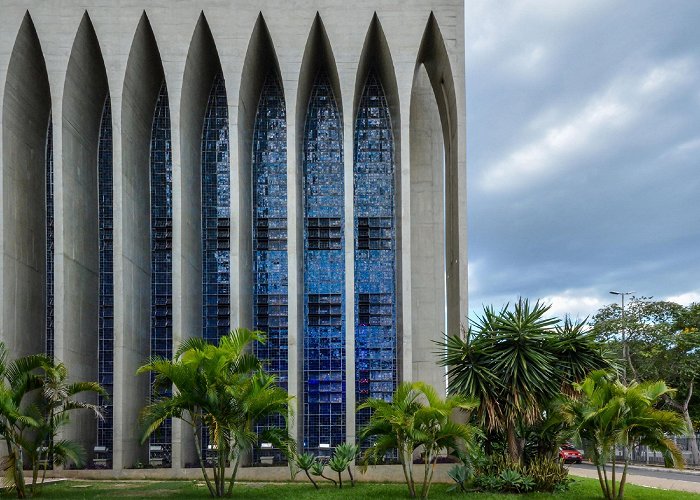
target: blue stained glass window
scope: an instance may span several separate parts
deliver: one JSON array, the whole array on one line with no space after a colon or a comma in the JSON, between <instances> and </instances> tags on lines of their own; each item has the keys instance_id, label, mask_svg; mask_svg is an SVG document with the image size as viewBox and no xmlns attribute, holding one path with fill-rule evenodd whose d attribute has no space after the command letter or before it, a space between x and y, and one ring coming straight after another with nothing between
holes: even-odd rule
<instances>
[{"instance_id":1,"label":"blue stained glass window","mask_svg":"<svg viewBox=\"0 0 700 500\"><path fill-rule=\"evenodd\" d=\"M54 196L53 173L53 132L52 117L49 115L46 144L45 157L45 182L46 230L45 283L46 309L45 308L46 332L46 342L45 347L46 353L49 357L53 357L54 353Z\"/></svg>"},{"instance_id":2,"label":"blue stained glass window","mask_svg":"<svg viewBox=\"0 0 700 500\"><path fill-rule=\"evenodd\" d=\"M230 192L229 137L227 99L224 77L219 73L215 76L210 92L202 132L202 181L201 206L202 226L202 290L203 296L202 309L202 336L208 342L218 344L219 339L230 332ZM202 431L202 450L205 450L206 460L210 460L213 453L209 448L209 430L205 427Z\"/></svg>"},{"instance_id":3,"label":"blue stained glass window","mask_svg":"<svg viewBox=\"0 0 700 500\"><path fill-rule=\"evenodd\" d=\"M312 90L306 117L303 150L304 267L304 352L303 375L304 413L303 449L326 455L337 445L345 441L345 350L344 291L345 281L343 231L344 195L342 136L342 121L328 75L321 71L316 77Z\"/></svg>"},{"instance_id":4,"label":"blue stained glass window","mask_svg":"<svg viewBox=\"0 0 700 500\"><path fill-rule=\"evenodd\" d=\"M202 135L202 237L203 259L203 338L209 342L217 344L220 337L229 333L230 329L230 185L228 116L226 91L223 76L220 72L214 79L207 105Z\"/></svg>"},{"instance_id":5,"label":"blue stained glass window","mask_svg":"<svg viewBox=\"0 0 700 500\"><path fill-rule=\"evenodd\" d=\"M265 332L267 336L266 344L255 343L255 353L265 364L266 371L277 376L279 385L286 389L288 370L288 271L287 248L287 180L286 116L284 96L277 76L271 72L267 76L263 85L257 109L253 140L252 162L253 180L252 220L253 236L253 314L254 328ZM259 447L254 450L254 462L259 462L261 457L272 457L274 462L281 462L285 459L277 449ZM284 419L280 416L276 416L257 423L255 428L258 433L271 426L284 427Z\"/></svg>"},{"instance_id":6,"label":"blue stained glass window","mask_svg":"<svg viewBox=\"0 0 700 500\"><path fill-rule=\"evenodd\" d=\"M99 307L98 330L98 381L108 393L108 397L98 396L98 404L104 408L104 418L97 421L97 439L96 443L99 452L96 458L106 459L111 462L113 447L113 408L112 404L113 388L114 307L113 274L113 167L111 96L107 95L102 112L98 149L98 226L99 248Z\"/></svg>"},{"instance_id":7,"label":"blue stained glass window","mask_svg":"<svg viewBox=\"0 0 700 500\"><path fill-rule=\"evenodd\" d=\"M383 88L375 72L371 71L368 76L360 102L355 125L354 175L355 294L355 329L356 401L360 403L369 397L391 401L397 382L396 291L395 183L394 179L393 140L390 116ZM357 432L369 422L369 410L363 410L356 415Z\"/></svg>"},{"instance_id":8,"label":"blue stained glass window","mask_svg":"<svg viewBox=\"0 0 700 500\"><path fill-rule=\"evenodd\" d=\"M166 83L162 82L155 108L152 126L150 161L151 225L151 355L172 359L172 171L171 138L169 103ZM168 419L150 438L150 460L155 463L170 464L172 422ZM152 397L158 396L152 393Z\"/></svg>"}]
</instances>

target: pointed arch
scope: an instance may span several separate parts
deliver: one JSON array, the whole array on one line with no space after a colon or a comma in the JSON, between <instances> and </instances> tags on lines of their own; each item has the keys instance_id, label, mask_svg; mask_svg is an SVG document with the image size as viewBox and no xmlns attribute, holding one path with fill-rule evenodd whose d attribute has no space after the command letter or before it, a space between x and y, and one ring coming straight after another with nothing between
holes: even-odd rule
<instances>
[{"instance_id":1,"label":"pointed arch","mask_svg":"<svg viewBox=\"0 0 700 500\"><path fill-rule=\"evenodd\" d=\"M246 305L247 315L251 315L253 328L266 332L267 340L254 346L255 354L266 362L268 371L275 374L281 387L288 389L288 304L287 209L287 127L285 99L275 48L263 16L259 13L249 44L243 68L239 106L239 158L242 190L251 187L251 193L242 193L241 236L251 234L252 242L242 242L243 258L247 275L240 285L252 298L252 304ZM255 446L252 463L259 463L265 457L271 457L274 463L282 463L286 459L279 450ZM269 427L284 425L284 420L276 415L256 424L256 432L260 434Z\"/></svg>"},{"instance_id":2,"label":"pointed arch","mask_svg":"<svg viewBox=\"0 0 700 500\"><path fill-rule=\"evenodd\" d=\"M56 186L55 193L63 209L57 230L62 231L61 247L56 248L57 279L56 284L56 302L63 312L61 319L56 325L56 356L69 366L72 376L79 380L95 380L98 375L100 279L98 166L97 162L100 140L101 120L107 96L109 92L105 67L98 39L88 13L85 12L77 29L66 71L62 102L62 153L60 184ZM67 437L82 444L91 457L96 437L96 420L88 415L77 417L66 430ZM72 342L68 340L73 332L80 336L82 342Z\"/></svg>"},{"instance_id":3,"label":"pointed arch","mask_svg":"<svg viewBox=\"0 0 700 500\"><path fill-rule=\"evenodd\" d=\"M299 148L302 185L300 191L303 217L304 329L302 386L303 390L303 448L322 455L346 440L346 398L344 386L346 364L345 331L344 182L342 108L336 68L330 44L318 13L311 28L302 63L297 102Z\"/></svg>"},{"instance_id":4,"label":"pointed arch","mask_svg":"<svg viewBox=\"0 0 700 500\"><path fill-rule=\"evenodd\" d=\"M255 324L253 295L249 292L254 289L256 280L254 266L255 244L253 240L256 236L254 222L255 214L254 167L253 162L256 119L263 89L269 87L270 81L278 84L284 104L284 91L282 87L280 70L276 52L264 17L261 12L257 18L249 42L243 67L240 84L238 114L238 176L240 217L240 230L238 234L238 249L241 263L239 279L240 295L240 321L244 324ZM286 176L284 188L286 197ZM285 121L285 138L286 136L286 119Z\"/></svg>"},{"instance_id":5,"label":"pointed arch","mask_svg":"<svg viewBox=\"0 0 700 500\"><path fill-rule=\"evenodd\" d=\"M115 352L115 362L120 363L121 380L115 381L115 434L122 436L121 445L123 449L120 459L123 465L149 460L146 448L140 445L138 411L150 397L149 377L132 377L146 353L151 353L151 340L155 323L152 319L152 274L151 223L151 180L152 152L167 148L166 130L169 136L169 127L159 129L163 134L159 143L152 147L154 125L159 123L155 118L165 119L168 114L162 105L168 99L160 53L148 17L144 11L140 19L134 35L126 67L121 106L121 137L122 151L120 200L115 201L122 206L117 238L121 240L120 273L116 275L115 289L124 295L116 301L123 304L123 321L115 335L122 340L118 344L124 353ZM163 283L166 293L163 299L164 315L158 328L163 328L164 343L167 348L167 330L172 328L168 309L167 284ZM166 151L158 158L164 168L170 156ZM159 228L167 240L168 228L172 235L172 226ZM156 104L160 98L160 110Z\"/></svg>"},{"instance_id":6,"label":"pointed arch","mask_svg":"<svg viewBox=\"0 0 700 500\"><path fill-rule=\"evenodd\" d=\"M202 330L202 335L206 340L216 343L220 336L230 331L230 181L228 105L225 82L216 46L206 18L202 11L193 34L185 67L181 105L182 149L183 167L182 190L183 218L198 222L200 231L192 231L192 238L183 241L183 254L188 256L190 261L199 260L199 276L183 277L183 290L190 288L202 290L195 303L201 304L198 314L197 326L193 331Z\"/></svg>"},{"instance_id":7,"label":"pointed arch","mask_svg":"<svg viewBox=\"0 0 700 500\"><path fill-rule=\"evenodd\" d=\"M231 174L228 107L226 85L216 45L205 14L201 12L190 42L184 74L181 101L181 152L182 166L179 185L174 188L180 192L181 223L181 261L175 262L180 268L181 281L180 296L174 298L181 303L175 313L181 315L181 335L195 335L198 331L205 340L215 343L231 329L231 259L230 244L231 222ZM188 441L182 455L182 465L195 460L195 449ZM206 450L209 443L208 430L202 433L202 449Z\"/></svg>"},{"instance_id":8,"label":"pointed arch","mask_svg":"<svg viewBox=\"0 0 700 500\"><path fill-rule=\"evenodd\" d=\"M49 133L51 99L48 76L41 45L31 17L27 11L19 28L9 61L3 99L2 156L2 232L2 260L1 264L3 295L1 335L14 357L45 352L47 317L42 314L31 314L27 311L43 311L47 309L46 285L47 281L46 253L47 213L46 206L36 201L45 199L48 161L53 149Z\"/></svg>"},{"instance_id":9,"label":"pointed arch","mask_svg":"<svg viewBox=\"0 0 700 500\"><path fill-rule=\"evenodd\" d=\"M410 144L411 158L410 179L411 257L410 270L412 277L412 331L416 333L413 337L413 377L418 380L426 380L437 388L445 388L445 380L441 374L431 369L435 359L424 354L437 338L417 333L427 331L444 332L458 335L461 317L459 290L460 273L459 191L458 156L457 107L453 75L445 44L435 17L431 12L423 35L415 67L410 106ZM425 241L433 241L433 245L426 245Z\"/></svg>"},{"instance_id":10,"label":"pointed arch","mask_svg":"<svg viewBox=\"0 0 700 500\"><path fill-rule=\"evenodd\" d=\"M367 398L390 399L398 383L398 307L399 273L397 245L400 181L395 137L400 134L399 117L398 90L389 49L378 18L375 12L366 36L358 70L353 108L355 120L353 161L354 183L354 224L355 284L354 288L355 332L355 397L358 404ZM370 414L365 411L356 414L356 432L367 425Z\"/></svg>"}]
</instances>

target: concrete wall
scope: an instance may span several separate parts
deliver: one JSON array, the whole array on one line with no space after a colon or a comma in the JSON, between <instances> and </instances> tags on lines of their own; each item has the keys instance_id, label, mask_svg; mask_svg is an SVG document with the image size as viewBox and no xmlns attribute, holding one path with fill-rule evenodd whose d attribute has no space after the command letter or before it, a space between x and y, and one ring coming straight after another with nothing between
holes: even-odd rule
<instances>
[{"instance_id":1,"label":"concrete wall","mask_svg":"<svg viewBox=\"0 0 700 500\"><path fill-rule=\"evenodd\" d=\"M232 183L232 326L250 326L250 139L261 75L270 64L278 67L286 98L288 129L289 336L290 393L298 393L301 370L303 300L301 180L301 141L311 82L320 63L329 66L344 124L347 365L348 438L354 435L354 345L353 328L354 264L352 218L353 129L357 104L369 65L377 64L389 103L394 131L397 184L397 247L401 380L421 378L444 388L443 371L435 365L431 339L453 332L467 313L466 203L464 51L463 0L364 1L298 0L289 9L272 0L246 3L209 0L198 2L157 0L138 2L95 0L86 9L95 33L85 27L85 4L77 0L63 1L59 17L52 3L35 0L0 0L0 125L2 258L0 262L0 337L17 353L43 351L44 221L43 198L44 144L51 101L55 126L57 261L57 287L62 287L56 310L59 354L67 357L70 372L88 377L95 365L85 354L96 351L96 297L92 297L97 274L95 176L98 117L93 114L101 93L111 92L114 136L115 406L114 466L118 470L146 458L146 447L139 444L138 412L148 396L147 376L135 377L134 371L148 357L150 325L149 152L152 115L159 85L165 79L169 90L173 145L174 209L173 234L174 339L198 334L201 323L201 290L199 146L203 114L214 68L223 70L228 94ZM174 430L176 469L192 454L177 426ZM447 183L447 202L442 199L441 183ZM440 222L444 218L447 236L444 240ZM85 218L80 225L68 217ZM295 421L302 421L298 405Z\"/></svg>"},{"instance_id":2,"label":"concrete wall","mask_svg":"<svg viewBox=\"0 0 700 500\"><path fill-rule=\"evenodd\" d=\"M137 415L149 396L148 375L135 376L136 369L147 360L150 354L150 304L151 300L150 223L150 142L153 114L159 90L164 77L158 49L148 18L143 14L135 34L125 75L121 111L122 160L120 165L114 160L115 170L121 181L121 187L116 181L114 188L115 205L114 209L115 225L114 260L120 264L120 271L115 264L115 336L114 435L122 438L114 440L114 468L129 467L139 460L146 461L145 448L139 445L140 431Z\"/></svg>"},{"instance_id":3,"label":"concrete wall","mask_svg":"<svg viewBox=\"0 0 700 500\"><path fill-rule=\"evenodd\" d=\"M412 329L412 379L426 381L435 387L445 390L445 373L435 369L435 345L431 340L439 340L446 330L445 291L445 215L443 194L445 186L444 168L445 164L444 144L439 120L440 116L427 73L422 64L418 69L414 82L411 98L410 132L411 156L410 183L410 206L411 262L410 271L412 283L411 321Z\"/></svg>"},{"instance_id":4,"label":"concrete wall","mask_svg":"<svg viewBox=\"0 0 700 500\"><path fill-rule=\"evenodd\" d=\"M184 339L201 335L202 315L202 286L201 199L202 195L201 154L202 129L209 95L215 75L221 70L217 51L205 16L201 14L194 32L187 57L182 86L182 98L180 102L181 138L180 168L174 169L173 242L173 342L176 347ZM173 438L173 464L183 466L187 463L193 463L196 455L191 430L174 421Z\"/></svg>"},{"instance_id":5,"label":"concrete wall","mask_svg":"<svg viewBox=\"0 0 700 500\"><path fill-rule=\"evenodd\" d=\"M51 102L48 79L41 46L31 17L27 15L16 18L22 23L15 26L16 39L6 51L11 54L5 78L0 77L5 84L2 106L2 201L0 205L2 244L2 315L0 319L0 338L4 341L13 357L45 351L45 271L46 243L45 176L47 133Z\"/></svg>"},{"instance_id":6,"label":"concrete wall","mask_svg":"<svg viewBox=\"0 0 700 500\"><path fill-rule=\"evenodd\" d=\"M55 212L64 216L55 218L55 296L56 308L55 331L55 357L70 367L69 375L72 380L97 380L99 256L98 237L98 185L97 158L100 123L105 100L108 94L107 79L99 45L90 18L85 14L78 29L68 64L62 102L62 153L54 158ZM80 442L91 456L96 428L95 418L86 412L72 416L75 423L64 432L66 438ZM90 402L96 403L96 397L90 395Z\"/></svg>"}]
</instances>

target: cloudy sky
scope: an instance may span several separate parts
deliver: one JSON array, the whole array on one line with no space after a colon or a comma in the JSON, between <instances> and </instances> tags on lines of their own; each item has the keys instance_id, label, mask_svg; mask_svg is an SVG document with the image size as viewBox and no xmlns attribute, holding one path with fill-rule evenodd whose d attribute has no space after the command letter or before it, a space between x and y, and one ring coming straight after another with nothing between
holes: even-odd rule
<instances>
[{"instance_id":1,"label":"cloudy sky","mask_svg":"<svg viewBox=\"0 0 700 500\"><path fill-rule=\"evenodd\" d=\"M468 115L469 270L470 308L478 311L483 303L498 306L522 296L552 302L554 313L582 317L615 300L609 290L633 290L642 295L682 302L700 301L700 26L700 2L692 0L635 1L563 0L465 0Z\"/></svg>"}]
</instances>

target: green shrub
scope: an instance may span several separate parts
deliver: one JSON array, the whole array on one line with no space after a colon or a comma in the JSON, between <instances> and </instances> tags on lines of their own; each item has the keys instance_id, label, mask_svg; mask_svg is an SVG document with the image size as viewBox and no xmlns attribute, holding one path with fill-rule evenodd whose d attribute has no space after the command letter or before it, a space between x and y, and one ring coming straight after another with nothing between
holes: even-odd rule
<instances>
[{"instance_id":1,"label":"green shrub","mask_svg":"<svg viewBox=\"0 0 700 500\"><path fill-rule=\"evenodd\" d=\"M487 457L478 453L465 462L465 467L474 467L474 486L482 490L520 493L532 491L541 491L545 492L562 491L569 487L568 469L556 460L544 457L534 458L527 466L511 461L506 455L496 455ZM451 476L459 485L463 471L456 472L457 478Z\"/></svg>"},{"instance_id":2,"label":"green shrub","mask_svg":"<svg viewBox=\"0 0 700 500\"><path fill-rule=\"evenodd\" d=\"M466 488L466 484L473 478L474 472L473 467L466 465L456 465L448 471L449 477L457 484L450 487L447 491L458 491L467 492Z\"/></svg>"},{"instance_id":3,"label":"green shrub","mask_svg":"<svg viewBox=\"0 0 700 500\"><path fill-rule=\"evenodd\" d=\"M550 458L540 457L531 461L527 468L527 475L533 479L535 483L535 490L549 492L566 490L570 481L568 477L568 470L560 461Z\"/></svg>"}]
</instances>

